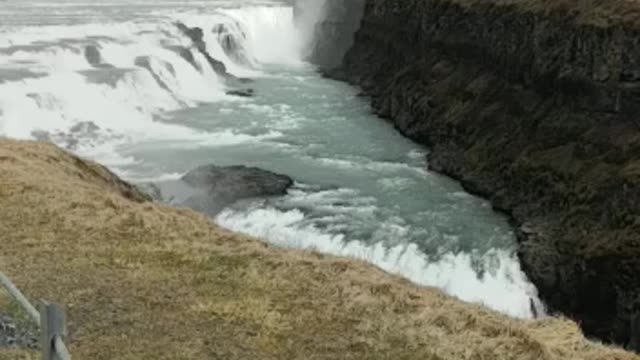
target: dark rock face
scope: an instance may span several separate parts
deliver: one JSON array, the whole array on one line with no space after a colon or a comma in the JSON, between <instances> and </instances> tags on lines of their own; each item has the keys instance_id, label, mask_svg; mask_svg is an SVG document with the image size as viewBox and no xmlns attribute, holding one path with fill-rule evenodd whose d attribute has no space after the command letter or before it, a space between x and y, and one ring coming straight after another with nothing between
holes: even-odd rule
<instances>
[{"instance_id":1,"label":"dark rock face","mask_svg":"<svg viewBox=\"0 0 640 360\"><path fill-rule=\"evenodd\" d=\"M145 187L148 193L156 199L161 199L175 205L188 207L213 217L226 207L240 200L261 197L285 195L287 191L293 184L293 180L287 176L256 168L241 166L230 166L226 167L211 165L207 165L192 170L179 180L160 183Z\"/></svg>"},{"instance_id":2,"label":"dark rock face","mask_svg":"<svg viewBox=\"0 0 640 360\"><path fill-rule=\"evenodd\" d=\"M253 89L247 89L243 90L232 90L226 91L226 94L229 95L243 97L251 97L255 94L254 93Z\"/></svg>"},{"instance_id":3,"label":"dark rock face","mask_svg":"<svg viewBox=\"0 0 640 360\"><path fill-rule=\"evenodd\" d=\"M236 63L247 66L252 66L251 61L247 55L246 49L244 48L243 41L246 41L247 37L245 33L241 29L240 24L235 23L232 28L225 24L219 24L213 27L212 32L216 34L221 47L227 56Z\"/></svg>"},{"instance_id":4,"label":"dark rock face","mask_svg":"<svg viewBox=\"0 0 640 360\"><path fill-rule=\"evenodd\" d=\"M206 44L204 40L204 33L202 29L198 27L191 28L179 22L176 25L180 31L192 41L194 49L204 56L210 66L218 76L225 80L226 84L232 86L239 86L252 81L249 79L239 78L228 72L226 65L222 62L212 57L207 50ZM190 49L179 48L178 50L180 55L197 69L200 70L196 63Z\"/></svg>"},{"instance_id":5,"label":"dark rock face","mask_svg":"<svg viewBox=\"0 0 640 360\"><path fill-rule=\"evenodd\" d=\"M165 48L169 49L177 54L186 61L198 71L202 72L203 70L197 62L191 48L178 45L165 45Z\"/></svg>"},{"instance_id":6,"label":"dark rock face","mask_svg":"<svg viewBox=\"0 0 640 360\"><path fill-rule=\"evenodd\" d=\"M139 67L146 69L152 76L158 85L162 88L171 93L173 93L171 89L153 69L151 65L151 58L148 56L139 56L134 59L134 64ZM167 62L163 63L164 67L172 73L175 74L175 70L171 64Z\"/></svg>"},{"instance_id":7,"label":"dark rock face","mask_svg":"<svg viewBox=\"0 0 640 360\"><path fill-rule=\"evenodd\" d=\"M315 27L314 40L309 60L324 69L332 69L338 67L341 63L344 56L348 49L352 46L354 38L354 33L358 30L364 9L365 0L323 0L324 4L321 13L321 18ZM301 18L310 2L320 1L318 0L297 0L294 6L294 16Z\"/></svg>"},{"instance_id":8,"label":"dark rock face","mask_svg":"<svg viewBox=\"0 0 640 360\"><path fill-rule=\"evenodd\" d=\"M94 45L90 45L85 47L84 54L85 58L89 64L96 68L112 68L112 65L104 62L98 46Z\"/></svg>"},{"instance_id":9,"label":"dark rock face","mask_svg":"<svg viewBox=\"0 0 640 360\"><path fill-rule=\"evenodd\" d=\"M367 0L362 26L340 69L330 72L332 76L358 85L371 97L375 112L394 123L399 131L418 142L431 146L430 167L461 180L470 191L489 197L496 208L510 214L515 222L520 243L519 256L524 269L552 310L560 311L578 321L587 335L633 347L638 351L640 294L640 129L637 118L640 108L640 30L629 24L612 27L599 27L577 24L564 14L540 14L521 11L517 7L475 3L465 7L443 0Z\"/></svg>"},{"instance_id":10,"label":"dark rock face","mask_svg":"<svg viewBox=\"0 0 640 360\"><path fill-rule=\"evenodd\" d=\"M193 47L205 57L213 70L219 75L225 78L232 75L228 73L225 65L220 61L211 57L207 50L206 44L204 40L204 33L202 29L198 27L191 28L181 23L176 23L177 28L192 41ZM189 55L185 52L181 54L186 60L193 64L195 61L189 50Z\"/></svg>"},{"instance_id":11,"label":"dark rock face","mask_svg":"<svg viewBox=\"0 0 640 360\"><path fill-rule=\"evenodd\" d=\"M101 55L98 48L95 46L91 45L86 47L85 50L84 54L86 59L88 63L92 65L96 65L102 63Z\"/></svg>"}]
</instances>

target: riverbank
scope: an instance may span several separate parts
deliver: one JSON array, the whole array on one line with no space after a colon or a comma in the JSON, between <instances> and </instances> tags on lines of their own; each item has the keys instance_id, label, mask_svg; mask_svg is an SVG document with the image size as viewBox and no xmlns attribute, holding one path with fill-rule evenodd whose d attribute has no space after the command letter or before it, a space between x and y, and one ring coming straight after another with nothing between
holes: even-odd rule
<instances>
[{"instance_id":1,"label":"riverbank","mask_svg":"<svg viewBox=\"0 0 640 360\"><path fill-rule=\"evenodd\" d=\"M190 359L213 358L237 359L328 358L360 358L517 359L637 359L634 355L585 340L574 322L553 318L536 321L516 321L476 305L464 304L434 289L420 288L361 262L312 253L272 248L265 243L220 229L199 214L154 203L99 165L79 159L49 144L1 140L0 145L0 230L2 246L0 265L31 299L45 298L67 305L71 350L76 358L113 359ZM37 355L29 351L0 349L0 359L35 359ZM8 299L3 296L0 309L7 309Z\"/></svg>"},{"instance_id":2,"label":"riverbank","mask_svg":"<svg viewBox=\"0 0 640 360\"><path fill-rule=\"evenodd\" d=\"M518 231L521 265L551 309L576 319L588 335L639 349L640 327L638 321L640 285L640 206L640 128L636 117L640 102L640 44L638 40L638 6L630 2L584 3L558 2L546 7L543 1L415 1L367 0L362 25L340 68L329 73L334 77L358 85L371 97L376 114L391 120L400 132L418 142L430 146L430 167L460 180L468 190L490 199L495 208L510 214Z\"/></svg>"}]
</instances>

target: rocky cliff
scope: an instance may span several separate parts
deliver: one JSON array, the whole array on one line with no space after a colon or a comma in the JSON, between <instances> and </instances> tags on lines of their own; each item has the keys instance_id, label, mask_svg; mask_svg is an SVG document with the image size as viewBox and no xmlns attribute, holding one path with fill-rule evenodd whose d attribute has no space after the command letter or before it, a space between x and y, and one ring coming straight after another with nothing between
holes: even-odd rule
<instances>
[{"instance_id":1,"label":"rocky cliff","mask_svg":"<svg viewBox=\"0 0 640 360\"><path fill-rule=\"evenodd\" d=\"M404 135L430 146L430 167L461 180L468 189L491 199L495 207L510 214L517 229L522 265L550 308L578 320L586 334L638 349L637 315L640 308L640 80L640 27L637 23L638 6L628 2L553 2L535 1L367 0L362 25L340 68L330 74L358 85L372 98L373 107L380 116L391 120Z\"/></svg>"}]
</instances>

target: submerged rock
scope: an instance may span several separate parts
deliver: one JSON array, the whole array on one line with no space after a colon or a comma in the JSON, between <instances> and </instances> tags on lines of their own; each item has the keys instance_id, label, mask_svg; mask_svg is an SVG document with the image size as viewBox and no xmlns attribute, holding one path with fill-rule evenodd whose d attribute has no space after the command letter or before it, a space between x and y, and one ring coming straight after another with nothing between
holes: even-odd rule
<instances>
[{"instance_id":1,"label":"submerged rock","mask_svg":"<svg viewBox=\"0 0 640 360\"><path fill-rule=\"evenodd\" d=\"M75 150L80 143L89 143L97 139L99 131L102 129L93 122L79 122L71 127L68 131L61 131L49 132L41 130L36 130L32 131L31 136L37 140L58 144L58 145L70 150Z\"/></svg>"},{"instance_id":2,"label":"submerged rock","mask_svg":"<svg viewBox=\"0 0 640 360\"><path fill-rule=\"evenodd\" d=\"M160 198L174 205L187 207L214 217L226 207L240 200L261 197L285 195L288 189L293 185L293 181L290 177L254 167L238 166L223 166L207 165L195 169L189 172L180 179L145 186L155 199Z\"/></svg>"},{"instance_id":3,"label":"submerged rock","mask_svg":"<svg viewBox=\"0 0 640 360\"><path fill-rule=\"evenodd\" d=\"M242 97L252 97L254 94L254 90L252 89L240 89L236 90L231 90L226 92L227 95L230 95Z\"/></svg>"},{"instance_id":4,"label":"submerged rock","mask_svg":"<svg viewBox=\"0 0 640 360\"><path fill-rule=\"evenodd\" d=\"M146 69L154 79L159 86L167 91L167 92L172 93L172 90L160 76L154 70L151 64L151 57L147 56L139 56L135 58L134 63L137 66ZM173 67L170 63L164 62L163 64L167 70L174 74L176 73Z\"/></svg>"},{"instance_id":5,"label":"submerged rock","mask_svg":"<svg viewBox=\"0 0 640 360\"><path fill-rule=\"evenodd\" d=\"M218 41L225 54L233 61L238 64L246 66L251 66L252 64L250 59L247 54L247 52L243 45L243 43L247 38L246 34L241 30L241 26L236 22L232 27L226 24L218 24L212 28L212 32L217 35Z\"/></svg>"},{"instance_id":6,"label":"submerged rock","mask_svg":"<svg viewBox=\"0 0 640 360\"><path fill-rule=\"evenodd\" d=\"M90 65L97 68L112 68L113 65L104 62L98 46L94 45L90 45L85 47L84 54L85 58Z\"/></svg>"},{"instance_id":7,"label":"submerged rock","mask_svg":"<svg viewBox=\"0 0 640 360\"><path fill-rule=\"evenodd\" d=\"M221 77L228 85L233 87L251 81L250 79L240 78L228 72L226 65L221 61L211 56L207 50L207 46L204 40L204 33L202 28L196 27L191 28L180 22L177 22L176 25L179 30L192 41L193 46L200 54L204 56L207 62L217 75ZM184 50L183 48L178 50L181 56L195 67L200 70L196 63L192 53L189 49Z\"/></svg>"}]
</instances>

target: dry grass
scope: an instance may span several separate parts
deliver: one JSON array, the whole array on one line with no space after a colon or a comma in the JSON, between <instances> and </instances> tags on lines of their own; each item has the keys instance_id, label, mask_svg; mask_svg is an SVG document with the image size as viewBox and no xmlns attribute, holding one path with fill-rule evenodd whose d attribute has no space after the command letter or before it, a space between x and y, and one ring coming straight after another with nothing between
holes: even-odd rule
<instances>
[{"instance_id":1,"label":"dry grass","mask_svg":"<svg viewBox=\"0 0 640 360\"><path fill-rule=\"evenodd\" d=\"M639 359L635 355L584 340L575 323L556 318L539 321L516 321L477 306L459 302L434 289L419 288L361 262L310 253L276 249L249 238L221 230L196 213L147 202L96 165L81 161L48 144L0 140L0 266L32 299L45 298L65 304L70 318L71 350L76 359L485 359ZM0 359L36 359L33 353L1 350Z\"/></svg>"}]
</instances>

